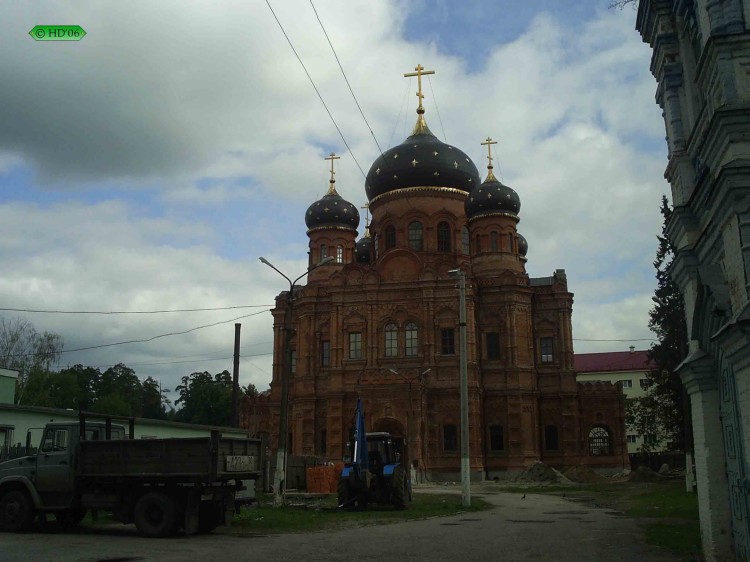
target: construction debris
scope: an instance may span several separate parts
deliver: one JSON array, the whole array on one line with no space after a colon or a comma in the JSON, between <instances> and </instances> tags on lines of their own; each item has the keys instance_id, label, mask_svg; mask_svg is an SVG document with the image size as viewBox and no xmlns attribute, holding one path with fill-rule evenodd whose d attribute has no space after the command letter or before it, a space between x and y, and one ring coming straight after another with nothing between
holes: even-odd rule
<instances>
[{"instance_id":1,"label":"construction debris","mask_svg":"<svg viewBox=\"0 0 750 562\"><path fill-rule=\"evenodd\" d=\"M577 465L568 468L563 474L571 481L581 483L593 483L601 481L605 479L605 477L586 465Z\"/></svg>"},{"instance_id":2,"label":"construction debris","mask_svg":"<svg viewBox=\"0 0 750 562\"><path fill-rule=\"evenodd\" d=\"M527 468L513 479L516 482L554 483L568 484L572 484L571 480L557 470L541 461L537 461Z\"/></svg>"}]
</instances>

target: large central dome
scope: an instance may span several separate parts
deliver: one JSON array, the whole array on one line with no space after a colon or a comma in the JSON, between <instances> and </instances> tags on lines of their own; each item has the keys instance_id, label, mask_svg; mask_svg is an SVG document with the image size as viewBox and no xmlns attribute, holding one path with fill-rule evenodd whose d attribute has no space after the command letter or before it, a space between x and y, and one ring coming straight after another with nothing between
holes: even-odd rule
<instances>
[{"instance_id":1,"label":"large central dome","mask_svg":"<svg viewBox=\"0 0 750 562\"><path fill-rule=\"evenodd\" d=\"M480 184L480 177L477 168L468 156L460 149L442 142L434 136L427 126L421 113L411 135L401 144L387 150L372 164L366 179L366 192L370 202L383 194L407 188L420 187L439 187L452 188L468 192Z\"/></svg>"}]
</instances>

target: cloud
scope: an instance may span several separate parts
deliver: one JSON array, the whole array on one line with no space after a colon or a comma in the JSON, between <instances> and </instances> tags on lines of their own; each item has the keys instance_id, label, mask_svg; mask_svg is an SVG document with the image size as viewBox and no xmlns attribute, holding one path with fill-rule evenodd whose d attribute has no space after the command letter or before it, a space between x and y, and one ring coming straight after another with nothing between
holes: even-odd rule
<instances>
[{"instance_id":1,"label":"cloud","mask_svg":"<svg viewBox=\"0 0 750 562\"><path fill-rule=\"evenodd\" d=\"M0 181L7 180L24 199L0 191L0 292L7 307L66 310L139 310L204 308L273 303L285 280L256 260L262 254L291 274L307 267L304 209L324 194L329 183L325 157L332 149L344 156L337 163L337 190L357 206L365 202L364 179L264 3L226 2L182 2L12 3L1 8L0 104ZM427 118L432 130L466 152L482 170L486 161L480 142L489 135L498 140L495 172L521 195L520 232L529 240L528 273L541 277L565 267L574 300L575 339L648 337L647 314L654 285L651 264L660 225L659 200L667 185L660 179L665 162L662 120L653 99L655 84L648 72L650 52L633 30L632 13L592 9L589 19L576 23L541 11L513 40L485 45L481 64L461 58L442 43L411 37L406 23L416 8L395 1L315 3L380 146L403 140L415 122L415 85L401 76L419 62L438 72L425 83ZM181 376L196 370L230 369L234 318L256 309L197 313L103 316L29 315L37 329L62 333L68 349L175 332L221 321L228 323L150 342L64 355L64 361L104 366L121 361L173 388ZM304 1L272 3L365 174L379 152L349 93L311 8ZM270 380L272 323L269 313L243 319L243 380L264 388ZM78 22L89 34L78 43L35 43L24 33L42 21ZM576 343L576 351L628 348L626 342ZM451 4L445 3L439 18L450 21Z\"/></svg>"}]
</instances>

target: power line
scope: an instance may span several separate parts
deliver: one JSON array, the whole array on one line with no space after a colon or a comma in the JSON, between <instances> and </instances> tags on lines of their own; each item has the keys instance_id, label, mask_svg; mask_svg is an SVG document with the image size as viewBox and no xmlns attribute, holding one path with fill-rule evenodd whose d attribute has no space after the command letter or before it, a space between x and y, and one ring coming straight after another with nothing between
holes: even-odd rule
<instances>
[{"instance_id":1,"label":"power line","mask_svg":"<svg viewBox=\"0 0 750 562\"><path fill-rule=\"evenodd\" d=\"M323 98L310 75L306 67L297 52L270 4L269 0L265 0L270 10L291 48L306 74L309 80L325 109L344 143L364 178L367 178L362 168L353 153L344 136L331 113Z\"/></svg>"},{"instance_id":2,"label":"power line","mask_svg":"<svg viewBox=\"0 0 750 562\"><path fill-rule=\"evenodd\" d=\"M575 341L600 342L622 342L645 341L657 341L657 338L651 338L619 339L591 339L571 338Z\"/></svg>"},{"instance_id":3,"label":"power line","mask_svg":"<svg viewBox=\"0 0 750 562\"><path fill-rule=\"evenodd\" d=\"M151 314L174 313L193 312L216 311L231 310L251 308L263 308L275 305L272 304L263 304L261 305L244 305L223 307L185 309L152 310L150 311L74 311L52 310L27 309L13 308L0 308L1 311L53 314L72 314L109 315L132 314Z\"/></svg>"},{"instance_id":4,"label":"power line","mask_svg":"<svg viewBox=\"0 0 750 562\"><path fill-rule=\"evenodd\" d=\"M362 109L355 95L346 75L342 65L333 46L331 41L319 16L312 0L310 0L311 6L321 27L331 49L338 64L345 81L361 115L367 126L376 144L381 155L383 155L382 150L372 129L364 114Z\"/></svg>"},{"instance_id":5,"label":"power line","mask_svg":"<svg viewBox=\"0 0 750 562\"><path fill-rule=\"evenodd\" d=\"M196 363L220 361L231 360L234 356L228 356L215 358L193 359L187 359L167 361L146 362L140 363L128 363L127 367L147 366L164 365L177 364ZM246 359L273 355L273 353L268 353L254 354L241 356L241 359ZM111 364L110 364L96 366L99 368L113 365Z\"/></svg>"},{"instance_id":6,"label":"power line","mask_svg":"<svg viewBox=\"0 0 750 562\"><path fill-rule=\"evenodd\" d=\"M432 87L431 82L429 75L427 77L428 82L435 106L442 132L443 132L444 141L447 142L447 138L445 132L441 116L435 95Z\"/></svg>"},{"instance_id":7,"label":"power line","mask_svg":"<svg viewBox=\"0 0 750 562\"><path fill-rule=\"evenodd\" d=\"M196 327L187 330L157 335L150 338L111 343L60 351L60 353L68 353L98 349L135 343L147 343L155 340L161 338L178 335L182 335L202 329L232 322L245 318L269 312L271 310L265 310L223 321ZM41 355L33 353L27 353L25 354L14 354L8 356L10 357L19 357Z\"/></svg>"}]
</instances>

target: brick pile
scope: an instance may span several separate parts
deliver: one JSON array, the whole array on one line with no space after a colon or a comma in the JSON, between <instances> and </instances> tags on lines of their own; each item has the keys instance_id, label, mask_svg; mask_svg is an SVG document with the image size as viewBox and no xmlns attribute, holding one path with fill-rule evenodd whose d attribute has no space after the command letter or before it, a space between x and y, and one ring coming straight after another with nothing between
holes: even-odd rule
<instances>
[{"instance_id":1,"label":"brick pile","mask_svg":"<svg viewBox=\"0 0 750 562\"><path fill-rule=\"evenodd\" d=\"M319 493L324 494L337 492L338 479L345 464L338 462L319 466L306 468L306 489L308 493Z\"/></svg>"}]
</instances>

